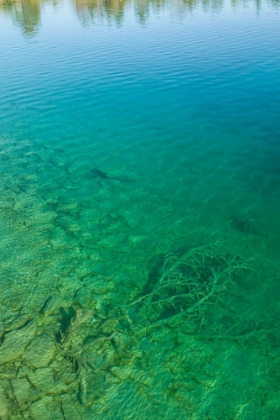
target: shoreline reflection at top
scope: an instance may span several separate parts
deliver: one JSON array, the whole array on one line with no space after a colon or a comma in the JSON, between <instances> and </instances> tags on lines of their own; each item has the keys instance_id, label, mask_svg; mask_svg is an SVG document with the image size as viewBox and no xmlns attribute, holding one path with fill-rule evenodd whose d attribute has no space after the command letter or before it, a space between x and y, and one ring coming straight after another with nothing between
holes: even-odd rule
<instances>
[{"instance_id":1,"label":"shoreline reflection at top","mask_svg":"<svg viewBox=\"0 0 280 420\"><path fill-rule=\"evenodd\" d=\"M129 7L133 7L135 13L140 23L145 23L151 13L162 10L167 7L173 8L178 14L183 14L189 11L190 12L199 6L207 10L218 11L223 8L225 0L68 0L73 7L82 23L85 24L99 20L121 24L124 18L125 10ZM55 8L64 2L61 0L0 0L0 14L11 15L13 20L22 30L27 35L34 35L40 27L42 9L45 5L49 5ZM280 0L254 0L257 11L261 8L262 3L279 6ZM253 3L249 0L229 0L233 7L246 4Z\"/></svg>"}]
</instances>

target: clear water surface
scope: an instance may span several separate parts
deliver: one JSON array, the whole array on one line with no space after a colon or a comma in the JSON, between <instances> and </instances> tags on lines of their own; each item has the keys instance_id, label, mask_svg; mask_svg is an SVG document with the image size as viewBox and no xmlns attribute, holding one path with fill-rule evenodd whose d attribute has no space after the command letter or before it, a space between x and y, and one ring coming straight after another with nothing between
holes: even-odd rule
<instances>
[{"instance_id":1,"label":"clear water surface","mask_svg":"<svg viewBox=\"0 0 280 420\"><path fill-rule=\"evenodd\" d=\"M64 420L87 419L123 420L170 419L214 420L218 419L275 420L279 418L280 364L279 336L280 310L280 218L280 4L278 0L270 1L184 1L0 0L0 256L1 278L0 313L0 419Z\"/></svg>"}]
</instances>

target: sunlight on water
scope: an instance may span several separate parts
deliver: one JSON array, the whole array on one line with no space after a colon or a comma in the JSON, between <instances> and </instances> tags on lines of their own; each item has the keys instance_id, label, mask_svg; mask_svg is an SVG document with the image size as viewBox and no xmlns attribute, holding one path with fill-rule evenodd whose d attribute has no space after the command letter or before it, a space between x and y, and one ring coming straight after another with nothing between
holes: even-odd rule
<instances>
[{"instance_id":1,"label":"sunlight on water","mask_svg":"<svg viewBox=\"0 0 280 420\"><path fill-rule=\"evenodd\" d=\"M0 236L1 295L0 301L0 420L151 419L209 419L276 420L279 416L279 337L280 133L280 84L279 1L33 1L0 1Z\"/></svg>"}]
</instances>

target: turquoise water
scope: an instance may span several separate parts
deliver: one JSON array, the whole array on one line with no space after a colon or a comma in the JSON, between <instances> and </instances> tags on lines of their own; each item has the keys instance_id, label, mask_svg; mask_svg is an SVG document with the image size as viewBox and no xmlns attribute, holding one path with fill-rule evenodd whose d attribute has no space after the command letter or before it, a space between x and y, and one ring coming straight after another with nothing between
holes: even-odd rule
<instances>
[{"instance_id":1,"label":"turquoise water","mask_svg":"<svg viewBox=\"0 0 280 420\"><path fill-rule=\"evenodd\" d=\"M280 32L279 27L280 3L264 1L172 2L6 1L0 2L0 238L1 293L0 298L0 420L151 419L210 419L275 420L279 418L280 358L279 343L280 237Z\"/></svg>"}]
</instances>

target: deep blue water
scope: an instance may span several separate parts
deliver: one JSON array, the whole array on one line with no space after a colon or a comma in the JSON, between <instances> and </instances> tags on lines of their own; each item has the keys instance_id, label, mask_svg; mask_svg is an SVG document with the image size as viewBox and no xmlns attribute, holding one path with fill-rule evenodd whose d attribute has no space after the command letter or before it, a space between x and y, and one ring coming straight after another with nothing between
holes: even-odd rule
<instances>
[{"instance_id":1,"label":"deep blue water","mask_svg":"<svg viewBox=\"0 0 280 420\"><path fill-rule=\"evenodd\" d=\"M4 419L150 419L277 419L279 415L279 332L280 140L280 3L265 1L172 2L10 1L0 0L0 220L0 259L2 290L0 301L0 417Z\"/></svg>"}]
</instances>

